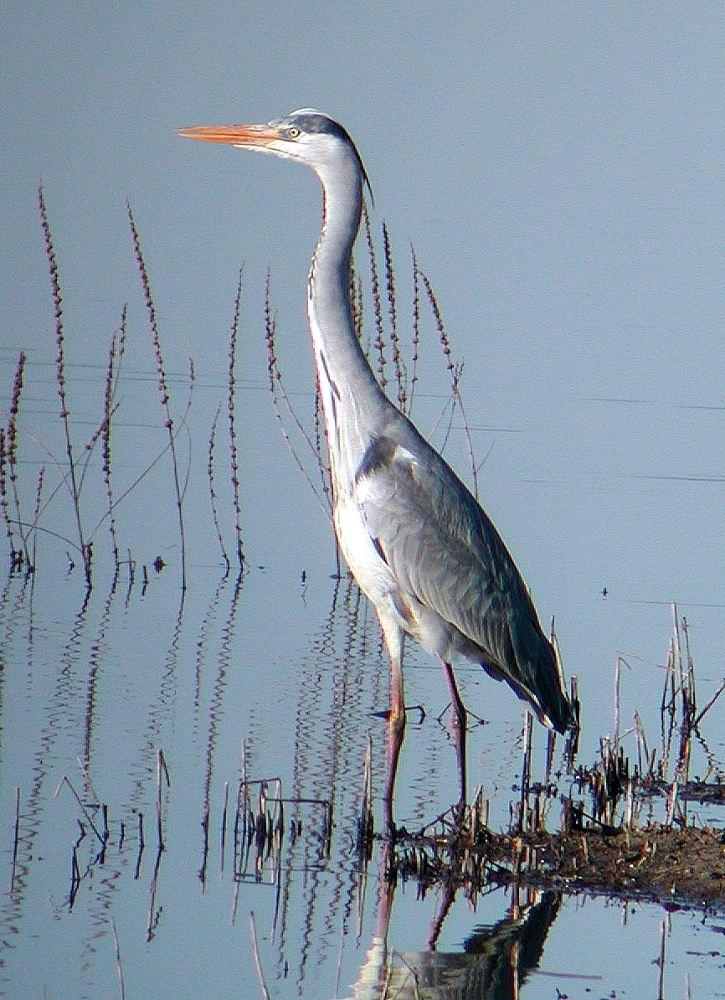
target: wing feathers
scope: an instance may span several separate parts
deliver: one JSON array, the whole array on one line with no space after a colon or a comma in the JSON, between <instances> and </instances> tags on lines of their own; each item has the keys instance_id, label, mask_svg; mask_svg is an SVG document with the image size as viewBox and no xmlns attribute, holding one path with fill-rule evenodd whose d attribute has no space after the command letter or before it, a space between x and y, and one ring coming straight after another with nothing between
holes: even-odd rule
<instances>
[{"instance_id":1,"label":"wing feathers","mask_svg":"<svg viewBox=\"0 0 725 1000\"><path fill-rule=\"evenodd\" d=\"M504 543L484 511L444 461L422 438L412 439L409 433L403 442L390 435L377 437L364 457L355 477L354 495L376 546L389 566L403 594L409 595L451 625L461 636L480 651L480 661L492 676L506 679L518 695L529 700L540 717L546 716L560 732L569 724L569 708L561 684L554 652L541 630L530 595Z\"/></svg>"}]
</instances>

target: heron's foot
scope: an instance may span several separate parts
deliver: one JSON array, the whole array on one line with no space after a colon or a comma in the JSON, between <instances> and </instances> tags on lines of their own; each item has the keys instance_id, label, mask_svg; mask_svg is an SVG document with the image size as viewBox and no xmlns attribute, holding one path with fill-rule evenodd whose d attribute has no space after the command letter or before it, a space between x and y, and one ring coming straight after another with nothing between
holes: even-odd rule
<instances>
[{"instance_id":1,"label":"heron's foot","mask_svg":"<svg viewBox=\"0 0 725 1000\"><path fill-rule=\"evenodd\" d=\"M419 712L418 723L419 725L422 724L426 717L426 712L423 705L415 705L411 706L405 706L405 712Z\"/></svg>"},{"instance_id":2,"label":"heron's foot","mask_svg":"<svg viewBox=\"0 0 725 1000\"><path fill-rule=\"evenodd\" d=\"M419 725L426 719L427 714L423 705L404 706L404 713L413 712L417 712L419 716L417 721ZM391 715L391 709L370 713L373 717L382 719L386 721L390 721Z\"/></svg>"},{"instance_id":3,"label":"heron's foot","mask_svg":"<svg viewBox=\"0 0 725 1000\"><path fill-rule=\"evenodd\" d=\"M448 702L436 718L437 723L443 724L446 713L450 712L450 716L455 717L461 724L467 732L478 726L481 726L489 724L487 720L461 705L462 711L460 714L452 702Z\"/></svg>"}]
</instances>

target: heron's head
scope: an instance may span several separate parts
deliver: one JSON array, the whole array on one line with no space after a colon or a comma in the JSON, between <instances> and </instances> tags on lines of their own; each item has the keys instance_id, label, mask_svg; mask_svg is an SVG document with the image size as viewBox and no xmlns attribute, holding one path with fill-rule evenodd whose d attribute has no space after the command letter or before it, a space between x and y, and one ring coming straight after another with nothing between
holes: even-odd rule
<instances>
[{"instance_id":1,"label":"heron's head","mask_svg":"<svg viewBox=\"0 0 725 1000\"><path fill-rule=\"evenodd\" d=\"M261 125L241 125L194 127L180 130L178 134L183 137L228 144L271 154L305 163L322 175L327 169L352 161L359 170L365 183L370 186L361 158L350 136L342 126L327 115L311 108L305 108L293 112L286 116Z\"/></svg>"}]
</instances>

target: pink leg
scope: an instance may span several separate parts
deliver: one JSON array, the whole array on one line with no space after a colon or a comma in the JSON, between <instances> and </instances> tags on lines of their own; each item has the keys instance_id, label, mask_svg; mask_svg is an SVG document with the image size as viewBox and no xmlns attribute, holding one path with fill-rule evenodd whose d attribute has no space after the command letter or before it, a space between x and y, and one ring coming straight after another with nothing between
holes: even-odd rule
<instances>
[{"instance_id":1,"label":"pink leg","mask_svg":"<svg viewBox=\"0 0 725 1000\"><path fill-rule=\"evenodd\" d=\"M394 788L400 753L403 743L406 719L405 712L402 665L404 635L397 624L387 619L378 609L379 619L390 658L390 692L387 737L387 768L384 795L384 820L387 831L392 834L395 830L393 808Z\"/></svg>"},{"instance_id":2,"label":"pink leg","mask_svg":"<svg viewBox=\"0 0 725 1000\"><path fill-rule=\"evenodd\" d=\"M467 798L466 753L466 710L460 697L451 664L441 660L451 700L451 726L456 753L459 773L459 805L464 805Z\"/></svg>"},{"instance_id":3,"label":"pink leg","mask_svg":"<svg viewBox=\"0 0 725 1000\"><path fill-rule=\"evenodd\" d=\"M384 798L384 818L386 826L389 832L394 832L393 802L395 778L397 771L400 753L403 743L406 719L403 690L402 667L400 658L391 659L390 692L390 705L388 718L387 747L387 768Z\"/></svg>"}]
</instances>

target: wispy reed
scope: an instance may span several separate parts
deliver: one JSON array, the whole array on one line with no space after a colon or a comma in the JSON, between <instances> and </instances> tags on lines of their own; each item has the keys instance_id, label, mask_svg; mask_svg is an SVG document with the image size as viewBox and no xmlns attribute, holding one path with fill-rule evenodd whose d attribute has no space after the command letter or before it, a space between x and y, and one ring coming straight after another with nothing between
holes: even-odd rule
<instances>
[{"instance_id":1,"label":"wispy reed","mask_svg":"<svg viewBox=\"0 0 725 1000\"><path fill-rule=\"evenodd\" d=\"M410 375L407 408L409 413L412 409L416 387L418 380L417 368L419 357L420 331L420 275L417 256L414 248L411 243L410 249L411 259L412 287L412 335L411 342L412 348L409 368Z\"/></svg>"},{"instance_id":2,"label":"wispy reed","mask_svg":"<svg viewBox=\"0 0 725 1000\"><path fill-rule=\"evenodd\" d=\"M0 428L0 510L9 544L11 561L10 572L20 572L24 567L26 572L31 571L34 565L28 547L28 535L30 529L24 530L18 482L18 418L23 387L26 356L21 350L16 368L6 428Z\"/></svg>"},{"instance_id":3,"label":"wispy reed","mask_svg":"<svg viewBox=\"0 0 725 1000\"><path fill-rule=\"evenodd\" d=\"M372 232L370 217L367 207L363 202L363 222L369 265L370 289L373 307L374 328L375 332L374 347L376 358L375 369L381 386L384 390L387 385L383 312L376 252Z\"/></svg>"},{"instance_id":4,"label":"wispy reed","mask_svg":"<svg viewBox=\"0 0 725 1000\"><path fill-rule=\"evenodd\" d=\"M42 185L38 192L39 208L53 296L56 352L56 383L61 406L60 416L63 429L68 466L65 478L69 488L76 527L78 548L83 561L86 584L89 590L92 584L92 549L85 536L81 508L81 492L72 439L67 395L65 349L65 334L63 318L63 306L58 265Z\"/></svg>"},{"instance_id":5,"label":"wispy reed","mask_svg":"<svg viewBox=\"0 0 725 1000\"><path fill-rule=\"evenodd\" d=\"M407 374L401 351L398 333L396 291L395 275L390 238L387 226L383 222L382 231L383 248L390 329L390 343L393 367L397 391L397 402L402 412L406 414L408 405L407 392Z\"/></svg>"},{"instance_id":6,"label":"wispy reed","mask_svg":"<svg viewBox=\"0 0 725 1000\"><path fill-rule=\"evenodd\" d=\"M217 427L221 411L221 402L217 408L211 426L208 444L207 474L208 478L213 523L222 558L225 565L225 577L229 572L231 564L225 546L221 529L217 503L217 495L215 487L215 473L216 439Z\"/></svg>"},{"instance_id":7,"label":"wispy reed","mask_svg":"<svg viewBox=\"0 0 725 1000\"><path fill-rule=\"evenodd\" d=\"M127 319L127 309L124 305L121 318L120 331L112 336L108 357L105 385L103 419L101 427L102 457L102 470L107 502L107 514L112 544L112 551L115 564L118 569L119 562L119 550L114 509L114 495L111 477L111 436L112 418L115 411L114 401L122 359L125 351Z\"/></svg>"},{"instance_id":8,"label":"wispy reed","mask_svg":"<svg viewBox=\"0 0 725 1000\"><path fill-rule=\"evenodd\" d=\"M438 301L429 278L423 272L418 269L418 274L423 284L433 316L450 381L452 403L451 410L451 422L457 406L460 411L469 457L472 480L473 495L478 496L478 468L475 457L471 436L460 387L460 383L463 367L462 363L454 362L450 339L446 330Z\"/></svg>"},{"instance_id":9,"label":"wispy reed","mask_svg":"<svg viewBox=\"0 0 725 1000\"><path fill-rule=\"evenodd\" d=\"M228 390L227 399L230 457L237 562L241 573L244 569L245 563L242 534L241 519L240 481L236 420L235 397L236 377L235 373L238 335L242 300L242 287L243 269L240 269L235 299L234 314L230 335L228 366Z\"/></svg>"},{"instance_id":10,"label":"wispy reed","mask_svg":"<svg viewBox=\"0 0 725 1000\"><path fill-rule=\"evenodd\" d=\"M182 589L186 590L187 583L186 570L186 536L183 506L184 492L177 448L174 420L172 415L170 395L167 376L162 353L160 334L148 273L138 231L130 203L127 202L127 213L132 235L135 256L143 290L151 333L160 397L165 416L165 426L168 436L168 444L171 456L180 544L181 582Z\"/></svg>"},{"instance_id":11,"label":"wispy reed","mask_svg":"<svg viewBox=\"0 0 725 1000\"><path fill-rule=\"evenodd\" d=\"M328 470L321 439L318 435L317 445L310 436L292 405L284 385L277 355L276 343L277 323L271 304L271 279L268 272L265 295L265 335L267 350L267 368L269 385L276 417L284 439L296 464L323 510L330 518L332 504ZM281 404L283 404L314 460L322 478L321 489L314 483L304 463L300 457L285 426Z\"/></svg>"}]
</instances>

